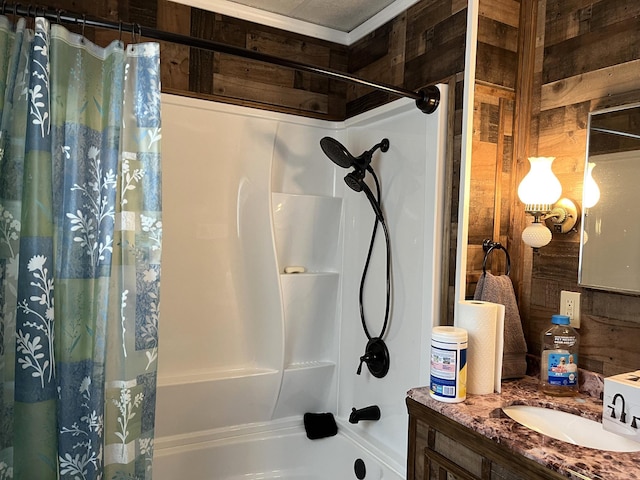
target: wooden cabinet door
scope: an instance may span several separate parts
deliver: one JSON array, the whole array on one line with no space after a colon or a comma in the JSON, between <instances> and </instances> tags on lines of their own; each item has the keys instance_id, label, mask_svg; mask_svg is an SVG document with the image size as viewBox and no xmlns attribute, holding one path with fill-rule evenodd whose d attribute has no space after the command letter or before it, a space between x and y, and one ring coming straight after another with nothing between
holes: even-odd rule
<instances>
[{"instance_id":1,"label":"wooden cabinet door","mask_svg":"<svg viewBox=\"0 0 640 480\"><path fill-rule=\"evenodd\" d=\"M429 436L430 440L424 450L424 468L425 480L525 480L521 476L499 464L477 453L463 444L457 442L438 431L430 428Z\"/></svg>"},{"instance_id":2,"label":"wooden cabinet door","mask_svg":"<svg viewBox=\"0 0 640 480\"><path fill-rule=\"evenodd\" d=\"M424 472L427 480L490 480L491 470L491 462L463 444L429 426L427 437L427 444L424 449Z\"/></svg>"}]
</instances>

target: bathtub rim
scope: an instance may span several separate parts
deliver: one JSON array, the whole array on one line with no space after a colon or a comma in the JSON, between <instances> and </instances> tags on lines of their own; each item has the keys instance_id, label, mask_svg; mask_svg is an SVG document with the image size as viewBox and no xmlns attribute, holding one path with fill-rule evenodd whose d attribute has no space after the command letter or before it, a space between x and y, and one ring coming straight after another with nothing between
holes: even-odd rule
<instances>
[{"instance_id":1,"label":"bathtub rim","mask_svg":"<svg viewBox=\"0 0 640 480\"><path fill-rule=\"evenodd\" d=\"M257 441L275 437L300 434L305 435L302 416L296 416L264 422L260 422L206 430L185 434L157 437L154 441L154 457L163 457L178 454L187 450L212 448L213 447L250 441ZM406 465L394 458L377 445L359 433L345 419L335 418L338 428L338 435L343 437L349 442L354 444L366 454L374 458L384 467L390 470L401 478L406 478Z\"/></svg>"}]
</instances>

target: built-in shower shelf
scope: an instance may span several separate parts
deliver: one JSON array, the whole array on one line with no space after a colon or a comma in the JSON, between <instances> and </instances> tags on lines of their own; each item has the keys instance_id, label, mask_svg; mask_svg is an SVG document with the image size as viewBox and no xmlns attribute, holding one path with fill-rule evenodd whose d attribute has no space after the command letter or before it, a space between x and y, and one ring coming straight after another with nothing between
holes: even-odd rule
<instances>
[{"instance_id":1,"label":"built-in shower shelf","mask_svg":"<svg viewBox=\"0 0 640 480\"><path fill-rule=\"evenodd\" d=\"M287 366L284 371L282 385L274 418L283 418L303 414L310 411L326 411L335 393L335 382L332 381L337 367L334 362L318 361L314 362L306 362L294 363Z\"/></svg>"},{"instance_id":2,"label":"built-in shower shelf","mask_svg":"<svg viewBox=\"0 0 640 480\"><path fill-rule=\"evenodd\" d=\"M285 369L287 371L305 370L324 369L331 369L335 368L335 363L326 361L310 361L308 362L301 362L289 364Z\"/></svg>"},{"instance_id":3,"label":"built-in shower shelf","mask_svg":"<svg viewBox=\"0 0 640 480\"><path fill-rule=\"evenodd\" d=\"M337 269L340 263L339 250L340 227L343 199L326 195L291 193L271 193L274 235L282 298L285 333L284 352L284 368L280 393L274 417L279 418L302 414L307 411L325 411L334 397L335 387L337 348L337 299L340 276ZM305 273L284 273L285 267L303 267Z\"/></svg>"},{"instance_id":4,"label":"built-in shower shelf","mask_svg":"<svg viewBox=\"0 0 640 480\"><path fill-rule=\"evenodd\" d=\"M303 266L308 272L338 271L338 244L341 213L342 199L328 196L272 193L272 202L274 231L279 271L283 272L286 266Z\"/></svg>"},{"instance_id":5,"label":"built-in shower shelf","mask_svg":"<svg viewBox=\"0 0 640 480\"><path fill-rule=\"evenodd\" d=\"M280 192L273 191L271 195L275 198L276 196L280 197L303 198L307 198L311 199L315 198L320 199L328 199L332 201L335 200L341 201L341 197L337 197L329 195L305 194L294 193Z\"/></svg>"},{"instance_id":6,"label":"built-in shower shelf","mask_svg":"<svg viewBox=\"0 0 640 480\"><path fill-rule=\"evenodd\" d=\"M307 280L314 277L327 277L332 278L336 281L338 280L339 276L338 272L328 271L308 271L304 273L293 273L291 274L281 273L281 279L297 278L300 279Z\"/></svg>"},{"instance_id":7,"label":"built-in shower shelf","mask_svg":"<svg viewBox=\"0 0 640 480\"><path fill-rule=\"evenodd\" d=\"M335 331L336 325L336 301L339 275L335 273L329 274L281 274L282 299L284 308L285 332L285 364L307 364L334 358L337 353L335 349L336 339Z\"/></svg>"}]
</instances>

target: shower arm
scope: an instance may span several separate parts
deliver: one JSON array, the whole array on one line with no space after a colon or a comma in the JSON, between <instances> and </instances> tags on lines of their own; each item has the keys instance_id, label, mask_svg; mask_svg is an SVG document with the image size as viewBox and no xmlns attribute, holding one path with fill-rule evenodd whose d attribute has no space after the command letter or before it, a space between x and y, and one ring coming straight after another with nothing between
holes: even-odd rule
<instances>
[{"instance_id":1,"label":"shower arm","mask_svg":"<svg viewBox=\"0 0 640 480\"><path fill-rule=\"evenodd\" d=\"M440 92L437 86L431 85L417 91L382 83L370 81L347 73L328 68L314 66L252 50L221 43L211 40L184 35L143 26L137 23L116 22L89 17L79 14L70 14L62 10L53 10L43 7L3 2L1 15L9 14L27 17L43 17L54 22L86 26L114 30L131 33L133 39L143 37L210 51L232 55L319 75L342 81L370 87L396 96L414 99L416 107L426 114L434 113L440 102Z\"/></svg>"},{"instance_id":2,"label":"shower arm","mask_svg":"<svg viewBox=\"0 0 640 480\"><path fill-rule=\"evenodd\" d=\"M354 165L351 165L357 169L363 171L365 170L372 174L375 174L371 166L370 166L372 159L374 153L379 149L383 152L388 151L390 145L389 140L385 138L382 141L363 153L358 157L353 158Z\"/></svg>"}]
</instances>

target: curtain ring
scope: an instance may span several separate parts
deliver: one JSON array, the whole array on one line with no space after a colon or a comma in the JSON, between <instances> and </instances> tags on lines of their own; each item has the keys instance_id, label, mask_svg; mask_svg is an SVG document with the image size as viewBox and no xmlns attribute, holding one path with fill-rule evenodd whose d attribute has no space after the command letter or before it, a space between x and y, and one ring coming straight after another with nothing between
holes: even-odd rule
<instances>
[{"instance_id":1,"label":"curtain ring","mask_svg":"<svg viewBox=\"0 0 640 480\"><path fill-rule=\"evenodd\" d=\"M140 24L136 23L133 23L131 32L132 34L132 42L137 44L140 40L141 36L141 28ZM136 33L138 37L136 40Z\"/></svg>"},{"instance_id":2,"label":"curtain ring","mask_svg":"<svg viewBox=\"0 0 640 480\"><path fill-rule=\"evenodd\" d=\"M60 26L61 22L61 11L59 8L57 11L57 22Z\"/></svg>"},{"instance_id":3,"label":"curtain ring","mask_svg":"<svg viewBox=\"0 0 640 480\"><path fill-rule=\"evenodd\" d=\"M87 15L83 14L82 19L83 19L82 28L82 35L84 38L85 34L86 20L86 16Z\"/></svg>"},{"instance_id":4,"label":"curtain ring","mask_svg":"<svg viewBox=\"0 0 640 480\"><path fill-rule=\"evenodd\" d=\"M17 15L17 3L14 3L13 14L14 17L18 16Z\"/></svg>"},{"instance_id":5,"label":"curtain ring","mask_svg":"<svg viewBox=\"0 0 640 480\"><path fill-rule=\"evenodd\" d=\"M30 22L35 32L36 28L35 15L34 17L31 11L31 5L29 5L27 9L27 13L26 15L28 20L30 20Z\"/></svg>"},{"instance_id":6,"label":"curtain ring","mask_svg":"<svg viewBox=\"0 0 640 480\"><path fill-rule=\"evenodd\" d=\"M118 31L119 35L119 40L121 43L122 39L122 22L120 19L119 21Z\"/></svg>"},{"instance_id":7,"label":"curtain ring","mask_svg":"<svg viewBox=\"0 0 640 480\"><path fill-rule=\"evenodd\" d=\"M2 13L3 17L5 15L6 7L6 0L3 0L2 7Z\"/></svg>"}]
</instances>

